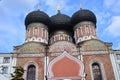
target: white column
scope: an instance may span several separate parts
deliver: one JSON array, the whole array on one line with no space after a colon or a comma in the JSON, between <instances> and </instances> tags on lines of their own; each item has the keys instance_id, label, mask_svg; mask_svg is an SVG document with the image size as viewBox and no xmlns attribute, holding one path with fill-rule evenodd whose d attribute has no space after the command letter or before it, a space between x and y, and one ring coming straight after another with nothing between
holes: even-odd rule
<instances>
[{"instance_id":1,"label":"white column","mask_svg":"<svg viewBox=\"0 0 120 80\"><path fill-rule=\"evenodd\" d=\"M115 54L110 54L110 57L113 69L115 77L116 80L120 80L119 71L118 67L117 69L117 64L116 60L115 56L116 58Z\"/></svg>"},{"instance_id":2,"label":"white column","mask_svg":"<svg viewBox=\"0 0 120 80\"><path fill-rule=\"evenodd\" d=\"M44 58L44 80L46 80L46 77L45 76L47 76L48 79L48 64L49 64L49 57L47 57L45 56L45 58ZM46 72L47 72L47 73ZM47 75L46 75L47 74Z\"/></svg>"}]
</instances>

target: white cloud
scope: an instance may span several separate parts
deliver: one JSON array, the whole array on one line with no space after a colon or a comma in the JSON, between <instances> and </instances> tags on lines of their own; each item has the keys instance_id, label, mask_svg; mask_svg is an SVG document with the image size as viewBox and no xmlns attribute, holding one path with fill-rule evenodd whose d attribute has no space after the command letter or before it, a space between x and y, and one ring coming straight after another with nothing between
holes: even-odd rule
<instances>
[{"instance_id":1,"label":"white cloud","mask_svg":"<svg viewBox=\"0 0 120 80\"><path fill-rule=\"evenodd\" d=\"M103 12L99 12L95 15L97 16L97 20L99 23L97 24L106 24L106 19L110 17L111 15L111 13L107 11L101 11ZM108 22L108 21L107 20L107 22Z\"/></svg>"},{"instance_id":2,"label":"white cloud","mask_svg":"<svg viewBox=\"0 0 120 80\"><path fill-rule=\"evenodd\" d=\"M6 23L8 24L3 23L5 24L0 24L0 44L1 42L0 48L0 52L4 52L2 51L9 52L7 51L12 52L13 50L13 46L19 45L23 43L24 42L25 34L24 26L23 25L19 25L18 23L18 25L14 24ZM24 28L19 27L21 26Z\"/></svg>"},{"instance_id":3,"label":"white cloud","mask_svg":"<svg viewBox=\"0 0 120 80\"><path fill-rule=\"evenodd\" d=\"M0 52L4 51L6 52L10 51L8 52L12 52L13 50L13 46L19 45L23 43L25 38L25 30L24 21L25 15L29 13L29 12L34 10L35 6L36 5L40 2L38 0L34 1L36 0L2 0L0 3L0 11L1 9L0 14L0 44L1 42L0 48Z\"/></svg>"},{"instance_id":4,"label":"white cloud","mask_svg":"<svg viewBox=\"0 0 120 80\"><path fill-rule=\"evenodd\" d=\"M35 5L39 3L39 1L37 0L2 0L0 3L0 8L1 12L0 15L10 17L19 16L20 14L24 14L30 10L33 10Z\"/></svg>"},{"instance_id":5,"label":"white cloud","mask_svg":"<svg viewBox=\"0 0 120 80\"><path fill-rule=\"evenodd\" d=\"M72 15L72 13L70 13L72 10L72 12L76 9L76 5L72 5L74 4L70 5L69 2L69 0L41 0L44 5L46 5L45 9L46 7L46 12L51 16L57 14L57 4L60 3L61 5L61 13L65 14L69 12L69 14L66 15Z\"/></svg>"},{"instance_id":6,"label":"white cloud","mask_svg":"<svg viewBox=\"0 0 120 80\"><path fill-rule=\"evenodd\" d=\"M119 11L120 5L120 0L103 0L104 2L105 7L113 12L115 12L120 13L120 9Z\"/></svg>"},{"instance_id":7,"label":"white cloud","mask_svg":"<svg viewBox=\"0 0 120 80\"><path fill-rule=\"evenodd\" d=\"M105 29L104 33L107 35L109 35L115 37L120 37L120 16L114 16L112 19L112 21L110 25Z\"/></svg>"}]
</instances>

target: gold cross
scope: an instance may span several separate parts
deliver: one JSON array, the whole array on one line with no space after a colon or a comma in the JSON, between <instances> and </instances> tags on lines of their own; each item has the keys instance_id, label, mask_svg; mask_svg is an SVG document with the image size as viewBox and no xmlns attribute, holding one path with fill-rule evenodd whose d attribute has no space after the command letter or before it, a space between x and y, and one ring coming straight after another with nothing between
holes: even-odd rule
<instances>
[{"instance_id":1,"label":"gold cross","mask_svg":"<svg viewBox=\"0 0 120 80\"><path fill-rule=\"evenodd\" d=\"M61 4L59 2L57 5L58 10L60 10Z\"/></svg>"},{"instance_id":2,"label":"gold cross","mask_svg":"<svg viewBox=\"0 0 120 80\"><path fill-rule=\"evenodd\" d=\"M80 3L80 10L82 10L82 3Z\"/></svg>"},{"instance_id":3,"label":"gold cross","mask_svg":"<svg viewBox=\"0 0 120 80\"><path fill-rule=\"evenodd\" d=\"M40 2L37 7L38 7L38 10L40 10Z\"/></svg>"}]
</instances>

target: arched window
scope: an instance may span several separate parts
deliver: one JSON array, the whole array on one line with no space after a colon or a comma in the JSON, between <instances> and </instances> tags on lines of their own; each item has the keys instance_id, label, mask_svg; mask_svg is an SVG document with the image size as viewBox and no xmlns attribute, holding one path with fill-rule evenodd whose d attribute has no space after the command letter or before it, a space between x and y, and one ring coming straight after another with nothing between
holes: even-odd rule
<instances>
[{"instance_id":1,"label":"arched window","mask_svg":"<svg viewBox=\"0 0 120 80\"><path fill-rule=\"evenodd\" d=\"M102 80L102 76L100 67L98 63L93 63L92 66L92 68L94 80Z\"/></svg>"},{"instance_id":2,"label":"arched window","mask_svg":"<svg viewBox=\"0 0 120 80\"><path fill-rule=\"evenodd\" d=\"M35 77L36 73L35 75L36 71L36 67L33 65L29 65L27 69L27 80L35 80Z\"/></svg>"},{"instance_id":3,"label":"arched window","mask_svg":"<svg viewBox=\"0 0 120 80\"><path fill-rule=\"evenodd\" d=\"M60 40L63 40L63 35L60 35Z\"/></svg>"}]
</instances>

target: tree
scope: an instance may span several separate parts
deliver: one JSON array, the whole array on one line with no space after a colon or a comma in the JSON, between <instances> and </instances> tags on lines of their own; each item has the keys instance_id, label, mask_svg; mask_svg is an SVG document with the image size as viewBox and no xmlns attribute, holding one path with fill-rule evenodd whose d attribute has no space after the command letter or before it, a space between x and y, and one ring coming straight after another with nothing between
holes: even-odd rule
<instances>
[{"instance_id":1,"label":"tree","mask_svg":"<svg viewBox=\"0 0 120 80\"><path fill-rule=\"evenodd\" d=\"M21 67L16 67L14 73L11 74L12 78L11 80L25 80L23 79L24 69Z\"/></svg>"}]
</instances>

